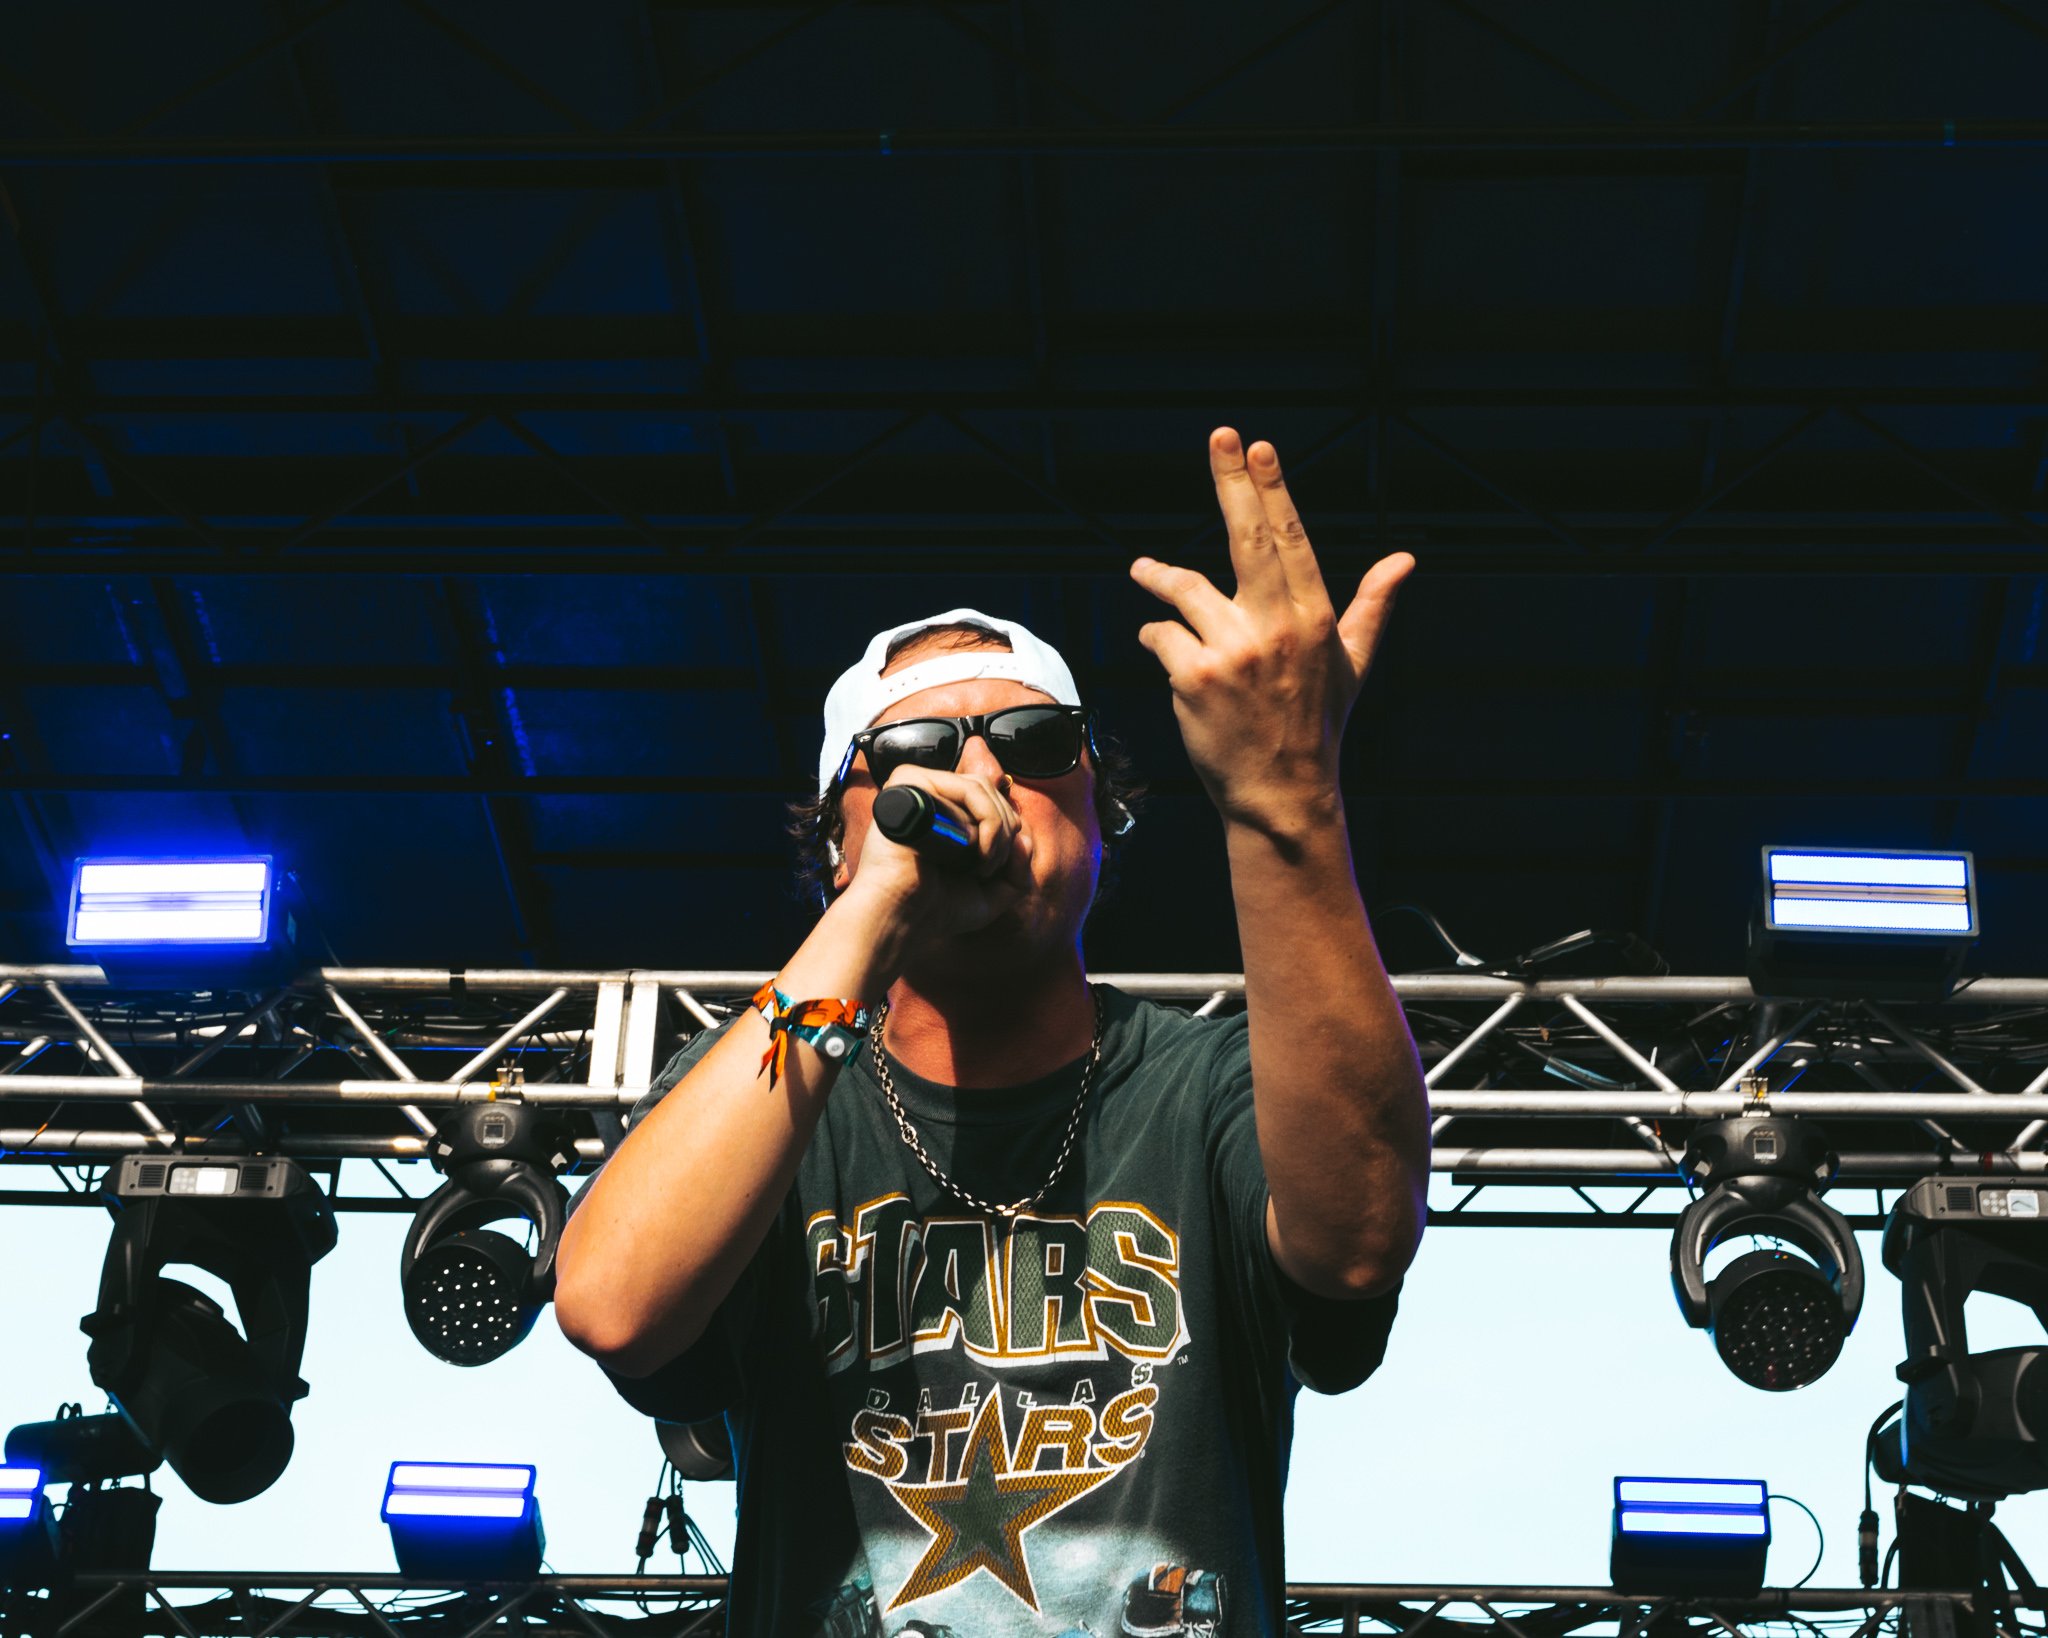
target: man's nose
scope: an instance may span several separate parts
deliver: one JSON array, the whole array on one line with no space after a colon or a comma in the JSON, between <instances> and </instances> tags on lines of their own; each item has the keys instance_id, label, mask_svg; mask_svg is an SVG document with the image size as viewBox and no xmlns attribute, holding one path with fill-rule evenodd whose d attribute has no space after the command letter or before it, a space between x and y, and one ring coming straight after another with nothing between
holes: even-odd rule
<instances>
[{"instance_id":1,"label":"man's nose","mask_svg":"<svg viewBox=\"0 0 2048 1638\"><path fill-rule=\"evenodd\" d=\"M957 766L957 771L963 774L984 778L993 783L1001 778L1003 770L984 736L978 734L969 736L965 742Z\"/></svg>"}]
</instances>

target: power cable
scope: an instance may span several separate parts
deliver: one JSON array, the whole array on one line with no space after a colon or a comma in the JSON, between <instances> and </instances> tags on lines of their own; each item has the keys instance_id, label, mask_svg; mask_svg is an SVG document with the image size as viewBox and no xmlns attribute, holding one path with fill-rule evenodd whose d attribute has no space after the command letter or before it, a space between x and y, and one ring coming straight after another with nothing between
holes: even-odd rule
<instances>
[{"instance_id":1,"label":"power cable","mask_svg":"<svg viewBox=\"0 0 2048 1638\"><path fill-rule=\"evenodd\" d=\"M1817 1548L1813 1563L1799 1581L1793 1584L1794 1590L1805 1586L1820 1567L1824 1555L1825 1543L1824 1530L1813 1510L1795 1497L1777 1493L1769 1493L1766 1501L1780 1500L1788 1502L1803 1511L1815 1526L1817 1537Z\"/></svg>"}]
</instances>

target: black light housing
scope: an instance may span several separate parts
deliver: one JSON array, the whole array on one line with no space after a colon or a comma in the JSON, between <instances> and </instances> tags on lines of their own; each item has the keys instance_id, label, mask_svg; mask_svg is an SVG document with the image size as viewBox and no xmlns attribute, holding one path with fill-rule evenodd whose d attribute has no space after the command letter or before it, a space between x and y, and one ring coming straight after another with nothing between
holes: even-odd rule
<instances>
[{"instance_id":1,"label":"black light housing","mask_svg":"<svg viewBox=\"0 0 2048 1638\"><path fill-rule=\"evenodd\" d=\"M2048 1487L2048 1346L1970 1352L1964 1310L1970 1294L1980 1290L2021 1302L2048 1328L2048 1188L1929 1177L1914 1185L1889 1213L1882 1242L1884 1264L1901 1280L1907 1356L1896 1372L1905 1387L1903 1415L1874 1442L1875 1466L1888 1482L1918 1484L1958 1498L1985 1501Z\"/></svg>"},{"instance_id":2,"label":"black light housing","mask_svg":"<svg viewBox=\"0 0 2048 1638\"><path fill-rule=\"evenodd\" d=\"M149 1450L162 1456L196 1496L215 1503L237 1503L261 1493L282 1473L292 1453L291 1406L308 1391L297 1373L305 1342L311 1266L335 1246L336 1230L330 1202L300 1167L290 1160L133 1156L125 1158L116 1176L117 1217L103 1268L98 1307L83 1319L91 1375ZM238 1331L217 1304L195 1288L162 1275L169 1264L190 1264L228 1283L245 1331Z\"/></svg>"},{"instance_id":3,"label":"black light housing","mask_svg":"<svg viewBox=\"0 0 2048 1638\"><path fill-rule=\"evenodd\" d=\"M1689 1140L1681 1163L1687 1175L1706 1191L1685 1208L1674 1231L1671 1252L1673 1289L1687 1324L1708 1330L1724 1363L1740 1380L1765 1391L1785 1391L1809 1384L1831 1368L1860 1312L1863 1290L1862 1260L1847 1220L1817 1198L1838 1167L1820 1131L1810 1124L1761 1114L1703 1124ZM1709 1285L1703 1269L1708 1253L1728 1238L1772 1237L1799 1249L1809 1261L1775 1249L1758 1249L1734 1259Z\"/></svg>"},{"instance_id":4,"label":"black light housing","mask_svg":"<svg viewBox=\"0 0 2048 1638\"><path fill-rule=\"evenodd\" d=\"M1946 999L1956 984L1964 961L1980 932L1974 859L1970 853L1767 846L1762 849L1763 891L1749 924L1746 971L1757 994L1928 1002Z\"/></svg>"},{"instance_id":5,"label":"black light housing","mask_svg":"<svg viewBox=\"0 0 2048 1638\"><path fill-rule=\"evenodd\" d=\"M722 1417L684 1424L657 1419L655 1425L659 1442L667 1458L685 1481L711 1482L735 1478L735 1461L728 1428Z\"/></svg>"},{"instance_id":6,"label":"black light housing","mask_svg":"<svg viewBox=\"0 0 2048 1638\"><path fill-rule=\"evenodd\" d=\"M575 1153L565 1126L533 1105L510 1100L464 1106L438 1128L431 1158L449 1178L418 1210L401 1255L401 1278L407 1322L420 1343L433 1355L456 1365L480 1365L500 1357L524 1339L554 1291L556 1250L567 1214L568 1194L554 1176L569 1165ZM520 1241L485 1226L509 1218L523 1219L535 1228L538 1244L531 1254Z\"/></svg>"}]
</instances>

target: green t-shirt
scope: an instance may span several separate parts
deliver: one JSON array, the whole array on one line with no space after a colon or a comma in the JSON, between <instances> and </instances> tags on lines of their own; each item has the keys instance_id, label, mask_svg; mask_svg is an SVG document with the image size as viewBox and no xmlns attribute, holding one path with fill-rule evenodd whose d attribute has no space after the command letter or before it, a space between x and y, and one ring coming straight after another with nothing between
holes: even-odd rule
<instances>
[{"instance_id":1,"label":"green t-shirt","mask_svg":"<svg viewBox=\"0 0 2048 1638\"><path fill-rule=\"evenodd\" d=\"M738 1464L738 1529L728 1630L749 1637L896 1635L986 1638L1008 1635L1282 1631L1282 1506L1296 1382L1331 1393L1358 1385L1381 1361L1397 1297L1334 1303L1301 1292L1274 1265L1264 1231L1267 1188L1254 1127L1246 1018L1199 1018L1102 987L1103 1054L1074 1154L1048 1197L1009 1224L976 1212L936 1184L900 1137L864 1052L841 1072L782 1212L703 1339L660 1372L616 1385L636 1408L672 1421L726 1415ZM914 1077L891 1059L893 1083L935 1164L982 1199L1011 1201L1042 1182L1057 1153L1079 1084L1080 1062L1014 1089L960 1093ZM637 1118L709 1048L709 1031L675 1057Z\"/></svg>"}]
</instances>

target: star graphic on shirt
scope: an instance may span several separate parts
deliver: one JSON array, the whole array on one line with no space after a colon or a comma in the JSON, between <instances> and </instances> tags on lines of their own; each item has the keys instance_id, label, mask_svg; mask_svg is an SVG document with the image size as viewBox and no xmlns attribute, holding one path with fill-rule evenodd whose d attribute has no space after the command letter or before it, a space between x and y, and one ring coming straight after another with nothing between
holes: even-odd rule
<instances>
[{"instance_id":1,"label":"star graphic on shirt","mask_svg":"<svg viewBox=\"0 0 2048 1638\"><path fill-rule=\"evenodd\" d=\"M887 1485L899 1504L933 1536L926 1552L889 1604L889 1610L944 1590L984 1569L1035 1612L1038 1608L1023 1539L1026 1532L1114 1475L1116 1469L1011 1472L1000 1391L990 1393L969 1435L956 1482Z\"/></svg>"}]
</instances>

